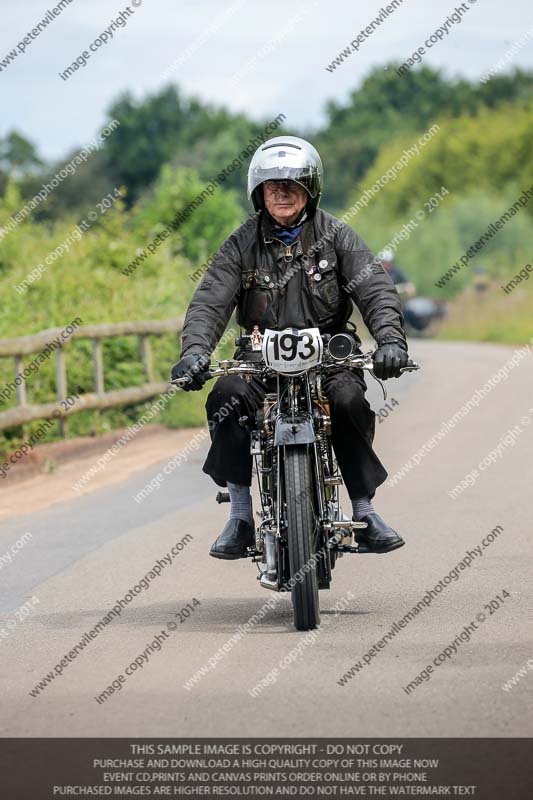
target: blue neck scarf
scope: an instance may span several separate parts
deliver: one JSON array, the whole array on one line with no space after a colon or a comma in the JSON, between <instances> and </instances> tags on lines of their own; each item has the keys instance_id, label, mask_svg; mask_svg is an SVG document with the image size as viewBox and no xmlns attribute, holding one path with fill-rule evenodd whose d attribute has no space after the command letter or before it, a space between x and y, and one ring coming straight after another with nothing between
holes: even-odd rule
<instances>
[{"instance_id":1,"label":"blue neck scarf","mask_svg":"<svg viewBox=\"0 0 533 800\"><path fill-rule=\"evenodd\" d=\"M274 227L276 237L283 241L287 245L292 244L299 236L303 227L303 223L292 228L286 228L279 226Z\"/></svg>"},{"instance_id":2,"label":"blue neck scarf","mask_svg":"<svg viewBox=\"0 0 533 800\"><path fill-rule=\"evenodd\" d=\"M303 224L307 217L305 208L298 222L292 226L281 226L268 214L272 224L275 236L288 245L292 244L299 236L303 227Z\"/></svg>"}]
</instances>

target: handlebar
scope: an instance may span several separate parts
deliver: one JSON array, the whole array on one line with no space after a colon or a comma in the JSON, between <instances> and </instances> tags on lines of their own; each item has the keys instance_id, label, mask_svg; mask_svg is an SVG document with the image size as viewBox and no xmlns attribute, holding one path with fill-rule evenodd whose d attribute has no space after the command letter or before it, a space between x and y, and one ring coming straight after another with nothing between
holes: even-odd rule
<instances>
[{"instance_id":1,"label":"handlebar","mask_svg":"<svg viewBox=\"0 0 533 800\"><path fill-rule=\"evenodd\" d=\"M277 372L262 365L251 362L239 361L232 359L217 361L217 366L212 364L208 368L209 375L208 379L229 375L243 375L276 376ZM362 369L372 372L373 368L372 353L359 356L351 356L343 360L320 364L321 368L326 370L336 368ZM421 368L419 364L410 359L408 364L401 369L401 373L415 371ZM169 381L172 385L184 386L192 380L188 375L181 378Z\"/></svg>"}]
</instances>

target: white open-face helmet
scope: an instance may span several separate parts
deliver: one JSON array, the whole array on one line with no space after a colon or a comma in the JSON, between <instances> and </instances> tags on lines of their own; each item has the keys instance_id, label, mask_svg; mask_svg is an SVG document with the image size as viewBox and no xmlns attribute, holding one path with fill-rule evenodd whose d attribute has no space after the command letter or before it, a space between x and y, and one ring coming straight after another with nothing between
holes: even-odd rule
<instances>
[{"instance_id":1,"label":"white open-face helmet","mask_svg":"<svg viewBox=\"0 0 533 800\"><path fill-rule=\"evenodd\" d=\"M316 149L306 140L292 136L280 136L268 140L259 147L252 158L248 171L248 198L252 201L255 211L263 209L264 205L262 184L267 180L293 180L300 184L308 194L308 200L306 210L309 216L313 214L319 203L323 185L323 171L321 159Z\"/></svg>"},{"instance_id":2,"label":"white open-face helmet","mask_svg":"<svg viewBox=\"0 0 533 800\"><path fill-rule=\"evenodd\" d=\"M388 262L392 262L394 259L394 253L391 247L386 247L378 253L378 257L381 261Z\"/></svg>"}]
</instances>

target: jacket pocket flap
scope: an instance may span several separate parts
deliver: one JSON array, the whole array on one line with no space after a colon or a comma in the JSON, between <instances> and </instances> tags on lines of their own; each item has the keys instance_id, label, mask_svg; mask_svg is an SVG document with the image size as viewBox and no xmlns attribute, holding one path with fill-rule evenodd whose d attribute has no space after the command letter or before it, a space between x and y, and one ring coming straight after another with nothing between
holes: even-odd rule
<instances>
[{"instance_id":1,"label":"jacket pocket flap","mask_svg":"<svg viewBox=\"0 0 533 800\"><path fill-rule=\"evenodd\" d=\"M247 289L261 288L266 289L273 288L275 282L272 275L258 269L246 270L242 272L241 280L242 288Z\"/></svg>"}]
</instances>

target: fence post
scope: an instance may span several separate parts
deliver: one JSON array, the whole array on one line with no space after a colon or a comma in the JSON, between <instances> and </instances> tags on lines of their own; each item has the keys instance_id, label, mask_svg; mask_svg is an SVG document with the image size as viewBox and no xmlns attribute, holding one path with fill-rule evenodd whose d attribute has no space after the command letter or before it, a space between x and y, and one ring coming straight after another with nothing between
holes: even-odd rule
<instances>
[{"instance_id":1,"label":"fence post","mask_svg":"<svg viewBox=\"0 0 533 800\"><path fill-rule=\"evenodd\" d=\"M64 348L60 345L56 352L56 391L58 401L62 400L66 400L68 394L66 370ZM68 430L68 423L66 419L62 417L59 420L60 435L64 438L67 434Z\"/></svg>"},{"instance_id":2,"label":"fence post","mask_svg":"<svg viewBox=\"0 0 533 800\"><path fill-rule=\"evenodd\" d=\"M141 403L169 388L166 381L158 381L157 371L154 367L151 337L182 330L183 318L167 320L144 320L82 326L74 331L71 338L91 340L93 348L93 374L95 387L93 392L84 393L84 402L73 406L59 415L60 434L65 437L68 430L68 421L71 414L87 411L99 413L103 410ZM16 406L0 411L0 431L23 426L36 420L56 418L61 401L68 400L69 394L66 364L66 339L60 349L55 345L55 400L34 404L27 397L28 388L22 380L19 385L10 384L16 391ZM148 380L141 386L135 385L106 392L105 387L103 357L103 339L121 336L137 336L143 368ZM15 379L23 376L25 357L33 353L42 353L44 347L51 346L51 334L63 337L64 331L56 328L13 339L0 339L0 358L14 358Z\"/></svg>"},{"instance_id":3,"label":"fence post","mask_svg":"<svg viewBox=\"0 0 533 800\"><path fill-rule=\"evenodd\" d=\"M27 404L25 379L23 379L18 386L16 384L16 397L17 405L23 406ZM23 373L23 368L22 357L19 355L15 355L14 359L15 369L15 382L19 374Z\"/></svg>"},{"instance_id":4,"label":"fence post","mask_svg":"<svg viewBox=\"0 0 533 800\"><path fill-rule=\"evenodd\" d=\"M142 335L140 338L140 351L146 376L150 383L154 381L153 363L151 343L147 335Z\"/></svg>"},{"instance_id":5,"label":"fence post","mask_svg":"<svg viewBox=\"0 0 533 800\"><path fill-rule=\"evenodd\" d=\"M104 394L104 375L103 368L102 347L102 343L101 339L93 339L93 370L95 390L98 395Z\"/></svg>"}]
</instances>

